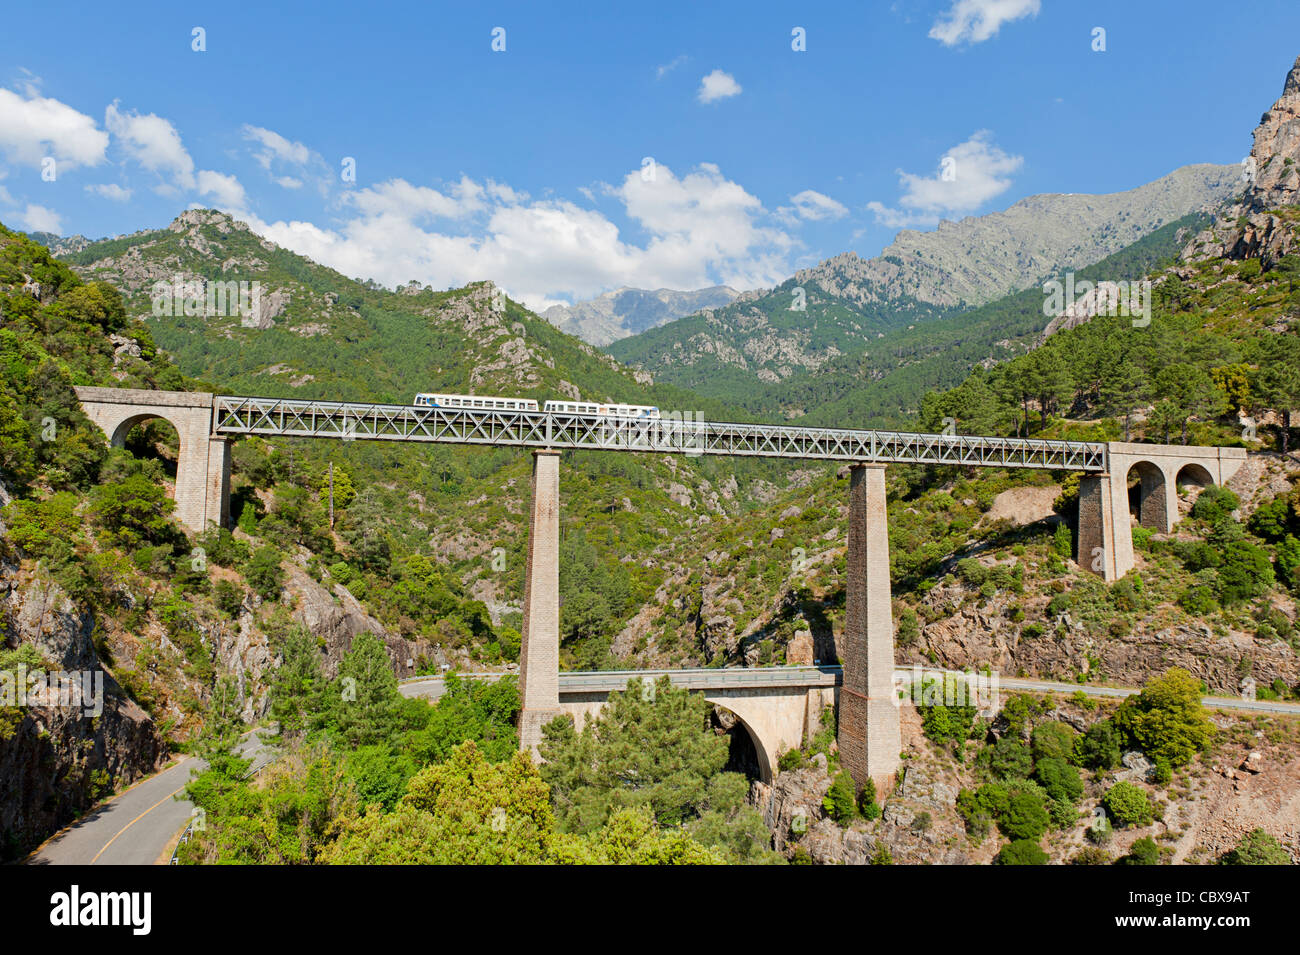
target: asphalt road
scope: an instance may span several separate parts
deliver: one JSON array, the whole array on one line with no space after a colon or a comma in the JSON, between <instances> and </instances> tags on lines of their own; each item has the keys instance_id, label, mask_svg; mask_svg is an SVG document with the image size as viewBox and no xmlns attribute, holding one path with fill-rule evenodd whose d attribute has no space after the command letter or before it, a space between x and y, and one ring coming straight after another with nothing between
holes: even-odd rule
<instances>
[{"instance_id":1,"label":"asphalt road","mask_svg":"<svg viewBox=\"0 0 1300 955\"><path fill-rule=\"evenodd\" d=\"M193 807L187 800L177 798L193 773L203 770L204 762L196 757L188 757L111 799L46 842L26 860L29 865L148 865L168 861L161 857L173 838L185 827ZM1122 698L1138 691L1133 689L1002 677L1000 687L1005 690L1069 693L1080 691L1089 696ZM1209 707L1256 712L1300 714L1300 704L1205 696L1204 703ZM402 683L401 693L436 700L444 690L443 679L431 676ZM272 758L272 751L253 733L241 745L241 753L254 759L253 768L258 768ZM756 683L766 680L759 667L749 671ZM502 674L482 674L483 678L496 679Z\"/></svg>"},{"instance_id":2,"label":"asphalt road","mask_svg":"<svg viewBox=\"0 0 1300 955\"><path fill-rule=\"evenodd\" d=\"M27 858L26 864L43 865L149 865L169 861L161 857L171 841L187 824L193 808L191 802L178 797L192 775L202 771L207 764L196 757L186 757L170 767L136 784L98 807L50 839ZM253 758L253 769L259 768L271 758L272 751L253 732L241 743L240 750L244 756Z\"/></svg>"}]
</instances>

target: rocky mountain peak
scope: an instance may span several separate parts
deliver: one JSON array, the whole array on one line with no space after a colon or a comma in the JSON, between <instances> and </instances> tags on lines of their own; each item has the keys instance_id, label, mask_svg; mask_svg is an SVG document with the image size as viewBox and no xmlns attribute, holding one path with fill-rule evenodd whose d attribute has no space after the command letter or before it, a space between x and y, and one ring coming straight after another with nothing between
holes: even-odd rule
<instances>
[{"instance_id":1,"label":"rocky mountain peak","mask_svg":"<svg viewBox=\"0 0 1300 955\"><path fill-rule=\"evenodd\" d=\"M1183 257L1190 262L1219 257L1236 260L1259 258L1267 265L1300 247L1300 229L1294 209L1300 202L1300 57L1287 75L1281 97L1262 116L1254 132L1251 153L1242 163L1241 176L1246 186L1239 200L1229 207L1215 226L1197 236L1184 250Z\"/></svg>"}]
</instances>

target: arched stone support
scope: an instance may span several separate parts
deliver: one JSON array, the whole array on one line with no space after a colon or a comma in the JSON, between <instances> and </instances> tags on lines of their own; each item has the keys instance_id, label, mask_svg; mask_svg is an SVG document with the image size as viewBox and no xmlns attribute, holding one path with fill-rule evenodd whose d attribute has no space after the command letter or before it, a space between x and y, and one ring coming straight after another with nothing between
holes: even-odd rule
<instances>
[{"instance_id":1,"label":"arched stone support","mask_svg":"<svg viewBox=\"0 0 1300 955\"><path fill-rule=\"evenodd\" d=\"M157 417L167 421L177 430L179 442L175 495L176 517L182 525L194 533L204 531L209 523L226 524L229 519L230 452L229 439L212 435L213 395L208 393L173 392L87 387L77 387L75 391L87 416L102 429L112 447L122 447L130 430L138 424Z\"/></svg>"},{"instance_id":2,"label":"arched stone support","mask_svg":"<svg viewBox=\"0 0 1300 955\"><path fill-rule=\"evenodd\" d=\"M1139 519L1142 526L1164 533L1171 532L1179 520L1176 486L1177 476L1186 469L1195 469L1202 478L1221 485L1238 471L1246 459L1246 450L1241 448L1216 448L1110 442L1107 446L1108 472L1100 474L1085 474L1080 482L1077 560L1081 567L1113 581L1126 575L1135 565L1128 494L1128 476L1135 468L1139 475Z\"/></svg>"}]
</instances>

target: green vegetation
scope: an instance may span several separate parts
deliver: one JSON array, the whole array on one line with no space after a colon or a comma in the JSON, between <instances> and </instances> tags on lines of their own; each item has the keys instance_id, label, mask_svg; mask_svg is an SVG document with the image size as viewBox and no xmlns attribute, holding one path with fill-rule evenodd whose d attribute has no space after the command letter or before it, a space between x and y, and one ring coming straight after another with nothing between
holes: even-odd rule
<instances>
[{"instance_id":1,"label":"green vegetation","mask_svg":"<svg viewBox=\"0 0 1300 955\"><path fill-rule=\"evenodd\" d=\"M1222 855L1219 862L1224 865L1286 865L1293 864L1290 855L1279 841L1264 830L1256 828L1242 838L1238 845Z\"/></svg>"}]
</instances>

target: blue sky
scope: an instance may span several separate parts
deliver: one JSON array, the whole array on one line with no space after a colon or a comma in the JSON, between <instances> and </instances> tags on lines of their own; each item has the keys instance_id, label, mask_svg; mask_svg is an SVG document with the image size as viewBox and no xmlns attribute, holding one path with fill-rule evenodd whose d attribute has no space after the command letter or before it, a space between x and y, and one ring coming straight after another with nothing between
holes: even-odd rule
<instances>
[{"instance_id":1,"label":"blue sky","mask_svg":"<svg viewBox=\"0 0 1300 955\"><path fill-rule=\"evenodd\" d=\"M6 10L0 58L0 220L12 227L104 236L163 226L189 205L217 206L238 214L264 235L353 276L447 287L489 277L536 308L619 287L763 286L845 249L876 255L898 230L1001 209L1027 194L1126 190L1193 162L1237 163L1249 150L1251 131L1300 51L1300 5L1293 0L1252 0L1247 4L1096 0L928 0L852 3L338 3L242 4L23 5ZM344 157L355 159L355 182L342 178ZM807 49L792 50L794 28L803 28ZM194 51L193 29L202 28L206 50ZM491 49L497 27L504 29L504 52ZM1105 30L1105 51L1093 50L1097 27Z\"/></svg>"}]
</instances>

